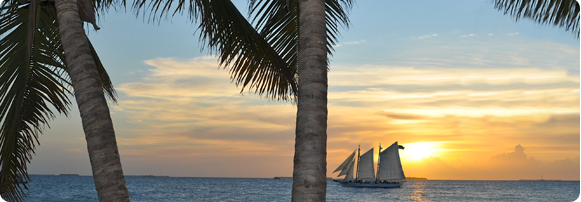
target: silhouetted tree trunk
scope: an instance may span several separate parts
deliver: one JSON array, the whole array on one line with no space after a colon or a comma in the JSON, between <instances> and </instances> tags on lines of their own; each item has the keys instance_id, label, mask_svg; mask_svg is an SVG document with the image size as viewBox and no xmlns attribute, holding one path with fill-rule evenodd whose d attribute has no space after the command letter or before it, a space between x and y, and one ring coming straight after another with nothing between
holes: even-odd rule
<instances>
[{"instance_id":1,"label":"silhouetted tree trunk","mask_svg":"<svg viewBox=\"0 0 581 202\"><path fill-rule=\"evenodd\" d=\"M299 31L300 43L299 54L299 67L298 71L299 77L298 100L297 109L296 136L293 178L292 201L302 202L307 201L326 201L326 149L327 135L326 131L327 127L327 49L326 51L327 36L325 22L325 0L299 0Z\"/></svg>"},{"instance_id":2,"label":"silhouetted tree trunk","mask_svg":"<svg viewBox=\"0 0 581 202\"><path fill-rule=\"evenodd\" d=\"M68 68L68 71L71 78L75 96L79 109L87 144L95 184L99 200L115 202L129 201L129 195L122 169L112 122L109 110L101 84L95 63L90 51L88 40L85 34L82 23L79 17L78 9L76 0L56 0L57 17L59 24L59 30Z\"/></svg>"}]
</instances>

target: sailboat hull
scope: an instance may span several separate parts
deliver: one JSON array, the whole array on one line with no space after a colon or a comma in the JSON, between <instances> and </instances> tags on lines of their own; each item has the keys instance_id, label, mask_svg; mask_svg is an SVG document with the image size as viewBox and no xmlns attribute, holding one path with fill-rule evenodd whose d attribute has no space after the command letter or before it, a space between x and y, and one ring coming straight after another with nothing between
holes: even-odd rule
<instances>
[{"instance_id":1,"label":"sailboat hull","mask_svg":"<svg viewBox=\"0 0 581 202\"><path fill-rule=\"evenodd\" d=\"M400 188L402 184L402 182L396 182L384 183L364 182L340 182L340 185L343 187L349 187L368 188Z\"/></svg>"}]
</instances>

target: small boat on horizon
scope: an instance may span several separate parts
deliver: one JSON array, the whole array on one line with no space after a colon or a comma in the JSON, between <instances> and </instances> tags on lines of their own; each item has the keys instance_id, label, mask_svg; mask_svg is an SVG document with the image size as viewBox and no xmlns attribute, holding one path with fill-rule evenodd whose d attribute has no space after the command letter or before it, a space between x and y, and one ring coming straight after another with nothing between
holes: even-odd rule
<instances>
[{"instance_id":1,"label":"small boat on horizon","mask_svg":"<svg viewBox=\"0 0 581 202\"><path fill-rule=\"evenodd\" d=\"M383 151L381 151L381 143L379 146L379 157L377 165L377 175L374 171L374 159L373 161L374 147L362 155L360 155L360 148L354 151L333 173L341 171L337 177L345 175L344 180L333 180L338 182L344 187L376 188L399 188L405 179L399 155L399 149L404 149L404 147L400 145L398 145L397 141ZM354 156L357 151L357 158ZM357 162L357 167L355 167L355 162ZM354 176L354 169L355 171L355 179Z\"/></svg>"}]
</instances>

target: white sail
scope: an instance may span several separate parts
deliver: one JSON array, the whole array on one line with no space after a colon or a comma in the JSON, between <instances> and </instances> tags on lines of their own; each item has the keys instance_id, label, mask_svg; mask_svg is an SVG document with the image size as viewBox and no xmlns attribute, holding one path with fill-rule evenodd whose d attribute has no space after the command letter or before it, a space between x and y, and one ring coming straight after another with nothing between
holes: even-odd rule
<instances>
[{"instance_id":1,"label":"white sail","mask_svg":"<svg viewBox=\"0 0 581 202\"><path fill-rule=\"evenodd\" d=\"M395 180L406 179L402 168L398 149L400 148L396 142L387 148L382 152L381 151L379 156L380 160L378 179L381 181L386 180Z\"/></svg>"},{"instance_id":2,"label":"white sail","mask_svg":"<svg viewBox=\"0 0 581 202\"><path fill-rule=\"evenodd\" d=\"M344 181L351 180L353 179L353 172L355 165L355 160L351 161L347 170L346 175Z\"/></svg>"},{"instance_id":3,"label":"white sail","mask_svg":"<svg viewBox=\"0 0 581 202\"><path fill-rule=\"evenodd\" d=\"M374 164L373 158L374 150L373 148L368 151L362 155L360 157L359 165L358 178L363 179L375 179Z\"/></svg>"},{"instance_id":4,"label":"white sail","mask_svg":"<svg viewBox=\"0 0 581 202\"><path fill-rule=\"evenodd\" d=\"M352 168L352 164L356 163L355 162L355 158L352 158L347 164L347 166L341 171L337 177L339 177L347 174L350 168Z\"/></svg>"},{"instance_id":5,"label":"white sail","mask_svg":"<svg viewBox=\"0 0 581 202\"><path fill-rule=\"evenodd\" d=\"M333 170L333 173L344 170L347 170L348 168L349 163L351 162L355 154L356 150L339 166L334 172ZM340 174L339 176L341 176Z\"/></svg>"}]
</instances>

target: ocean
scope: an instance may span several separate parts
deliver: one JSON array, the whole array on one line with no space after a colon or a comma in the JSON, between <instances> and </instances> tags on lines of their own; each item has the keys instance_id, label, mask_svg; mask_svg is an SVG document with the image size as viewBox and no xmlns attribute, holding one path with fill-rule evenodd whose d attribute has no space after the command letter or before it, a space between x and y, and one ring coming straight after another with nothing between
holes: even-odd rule
<instances>
[{"instance_id":1,"label":"ocean","mask_svg":"<svg viewBox=\"0 0 581 202\"><path fill-rule=\"evenodd\" d=\"M566 202L576 200L580 195L580 181L465 181L443 180L412 180L405 182L401 188L389 189L365 188L352 188L342 187L336 182L328 180L327 201L469 201L561 201ZM154 202L166 201L170 202L191 201L250 201L254 202L269 201L290 201L291 197L292 179L240 178L200 178L178 177L146 177L128 176L126 179L132 202ZM97 194L94 188L92 176L77 176L31 175L26 201L35 202L48 202L52 201L65 202L87 202L98 201Z\"/></svg>"}]
</instances>

